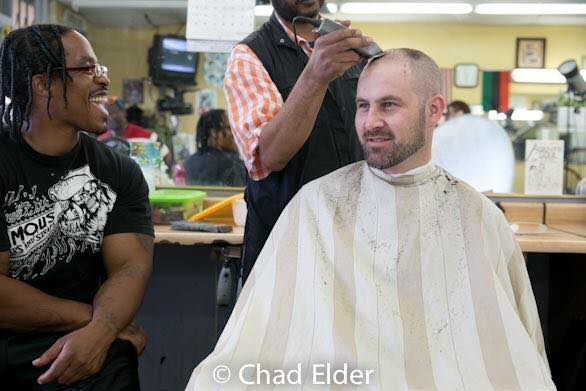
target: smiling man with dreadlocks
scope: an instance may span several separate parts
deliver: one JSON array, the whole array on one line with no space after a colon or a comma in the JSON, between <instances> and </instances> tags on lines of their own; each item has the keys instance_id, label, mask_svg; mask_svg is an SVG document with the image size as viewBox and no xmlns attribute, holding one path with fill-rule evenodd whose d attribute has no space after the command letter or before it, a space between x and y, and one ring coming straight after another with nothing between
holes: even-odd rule
<instances>
[{"instance_id":1,"label":"smiling man with dreadlocks","mask_svg":"<svg viewBox=\"0 0 586 391\"><path fill-rule=\"evenodd\" d=\"M138 166L128 158L113 152L83 132L99 134L106 130L107 112L104 107L110 83L105 66L99 64L90 43L74 29L56 25L37 25L13 31L5 38L0 49L0 112L3 124L0 136L0 380L0 388L13 390L40 390L49 385L54 389L113 390L138 390L137 355L144 349L146 334L133 320L142 300L151 270L153 234L146 183Z\"/></svg>"}]
</instances>

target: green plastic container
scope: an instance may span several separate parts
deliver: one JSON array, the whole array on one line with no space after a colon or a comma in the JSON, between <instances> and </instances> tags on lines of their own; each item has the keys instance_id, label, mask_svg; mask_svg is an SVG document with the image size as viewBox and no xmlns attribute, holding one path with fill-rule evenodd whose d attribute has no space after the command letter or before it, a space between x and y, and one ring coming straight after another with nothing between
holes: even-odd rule
<instances>
[{"instance_id":1,"label":"green plastic container","mask_svg":"<svg viewBox=\"0 0 586 391\"><path fill-rule=\"evenodd\" d=\"M152 219L154 224L169 224L175 221L187 220L193 215L203 210L203 202L207 195L205 192L193 190L181 189L163 189L154 191L149 194L149 198L152 208Z\"/></svg>"}]
</instances>

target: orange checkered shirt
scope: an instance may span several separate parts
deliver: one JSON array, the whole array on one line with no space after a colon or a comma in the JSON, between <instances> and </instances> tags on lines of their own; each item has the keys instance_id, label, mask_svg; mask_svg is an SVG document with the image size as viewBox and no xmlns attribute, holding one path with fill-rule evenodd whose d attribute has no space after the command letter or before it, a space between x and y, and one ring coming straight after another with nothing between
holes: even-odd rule
<instances>
[{"instance_id":1,"label":"orange checkered shirt","mask_svg":"<svg viewBox=\"0 0 586 391\"><path fill-rule=\"evenodd\" d=\"M283 106L283 99L262 63L251 49L246 44L238 44L233 49L227 64L224 82L224 90L227 102L229 119L234 139L251 178L256 181L264 179L271 173L263 164L259 154L259 138L263 129L277 114ZM312 49L308 41L298 36L298 41L300 46L309 57L311 55ZM292 31L276 16L292 41L296 41Z\"/></svg>"}]
</instances>

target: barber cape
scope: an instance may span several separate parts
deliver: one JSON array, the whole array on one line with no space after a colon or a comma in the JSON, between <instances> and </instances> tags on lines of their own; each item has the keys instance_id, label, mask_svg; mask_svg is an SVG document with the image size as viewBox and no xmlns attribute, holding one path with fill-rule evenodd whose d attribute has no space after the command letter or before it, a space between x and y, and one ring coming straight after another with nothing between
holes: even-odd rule
<instances>
[{"instance_id":1,"label":"barber cape","mask_svg":"<svg viewBox=\"0 0 586 391\"><path fill-rule=\"evenodd\" d=\"M360 162L345 167L306 185L291 201L279 219L263 249L237 303L232 315L214 350L194 371L187 390L330 389L411 390L554 390L547 361L536 305L522 254L503 215L491 201L438 167L429 164L406 175L391 176Z\"/></svg>"}]
</instances>

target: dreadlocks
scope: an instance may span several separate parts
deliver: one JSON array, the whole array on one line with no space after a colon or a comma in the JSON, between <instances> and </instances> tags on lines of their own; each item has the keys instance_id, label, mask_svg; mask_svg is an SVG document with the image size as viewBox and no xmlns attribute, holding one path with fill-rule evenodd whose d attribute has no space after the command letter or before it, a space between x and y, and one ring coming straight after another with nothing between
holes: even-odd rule
<instances>
[{"instance_id":1,"label":"dreadlocks","mask_svg":"<svg viewBox=\"0 0 586 391\"><path fill-rule=\"evenodd\" d=\"M212 109L202 114L198 120L196 132L196 142L198 151L205 151L208 147L208 141L212 131L225 133L228 126L227 122L226 111L222 109Z\"/></svg>"},{"instance_id":2,"label":"dreadlocks","mask_svg":"<svg viewBox=\"0 0 586 391\"><path fill-rule=\"evenodd\" d=\"M49 106L51 97L52 74L58 70L63 86L63 98L67 106L67 76L65 58L61 37L73 29L63 26L47 24L43 25L36 25L12 31L4 40L0 47L0 118L3 122L1 131L8 131L15 140L22 140L21 130L26 123L26 130L29 126L29 118L33 95L32 88L32 79L34 75L44 74L48 84L49 95L47 103L47 112L50 118ZM11 101L7 106L6 97ZM5 123L8 129L4 129Z\"/></svg>"}]
</instances>

